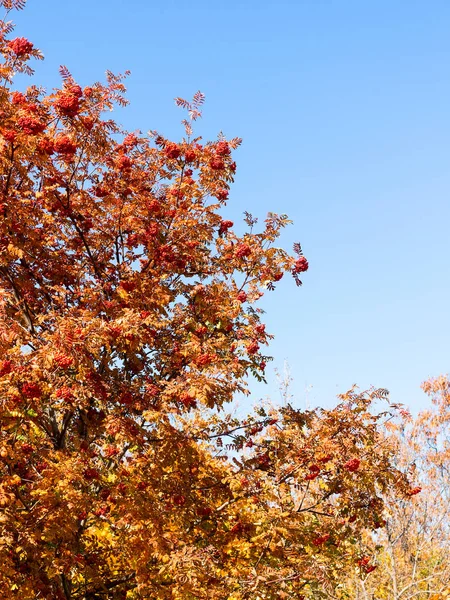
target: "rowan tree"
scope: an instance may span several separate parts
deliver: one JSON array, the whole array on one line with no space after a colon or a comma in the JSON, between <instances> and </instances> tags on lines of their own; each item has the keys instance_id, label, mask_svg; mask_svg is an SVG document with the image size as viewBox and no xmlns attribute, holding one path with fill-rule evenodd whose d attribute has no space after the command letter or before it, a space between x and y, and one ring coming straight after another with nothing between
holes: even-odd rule
<instances>
[{"instance_id":1,"label":"rowan tree","mask_svg":"<svg viewBox=\"0 0 450 600\"><path fill-rule=\"evenodd\" d=\"M247 374L263 379L267 358L262 351L269 339L256 301L288 272L297 280L309 265L297 244L293 256L274 245L288 217L269 213L261 229L250 214L245 215L246 232L240 236L221 215L236 168L232 152L241 144L238 138L205 142L193 134L193 122L199 117L204 96L198 92L191 102L176 100L188 113L183 140L175 143L156 133L127 132L107 116L114 105L125 105L123 77L107 73L106 83L82 87L63 66L61 87L49 93L35 85L20 93L12 88L15 73L32 73L29 60L42 58L30 40L14 37L11 23L1 23L0 156L0 425L0 585L3 598L42 599L199 598L218 599L318 597L338 579L344 566L358 562L358 540L363 529L380 527L383 507L381 491L390 487L407 496L410 484L392 462L392 448L379 434L379 423L389 415L371 413L370 404L380 393L347 393L334 410L304 412L288 407L257 412L242 422L223 410L237 392L245 391ZM4 9L23 8L24 0L1 0Z\"/></svg>"}]
</instances>

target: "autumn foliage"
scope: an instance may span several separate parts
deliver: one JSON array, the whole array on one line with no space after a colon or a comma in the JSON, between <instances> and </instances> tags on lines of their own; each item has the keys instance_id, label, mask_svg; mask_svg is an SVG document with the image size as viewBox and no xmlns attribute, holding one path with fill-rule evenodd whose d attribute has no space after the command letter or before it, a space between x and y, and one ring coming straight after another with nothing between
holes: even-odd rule
<instances>
[{"instance_id":1,"label":"autumn foliage","mask_svg":"<svg viewBox=\"0 0 450 600\"><path fill-rule=\"evenodd\" d=\"M368 598L395 600L443 600L450 597L450 558L448 552L450 545L450 474L448 469L450 454L450 380L443 376L425 382L422 387L432 400L431 408L422 411L415 417L406 414L406 421L392 425L386 433L396 445L396 460L399 466L419 482L409 490L409 498L399 499L390 489L384 494L385 506L385 526L373 534L365 533L360 540L365 559L377 562L378 569L369 577L359 577L350 572L328 598L364 600Z\"/></svg>"},{"instance_id":2,"label":"autumn foliage","mask_svg":"<svg viewBox=\"0 0 450 600\"><path fill-rule=\"evenodd\" d=\"M407 498L412 488L405 475L394 466L395 444L382 433L382 423L391 418L392 407L377 415L371 406L386 397L385 391L347 392L334 410L299 411L288 404L280 409L262 407L242 421L223 410L237 392L245 392L247 375L263 378L268 357L262 352L271 336L265 331L257 301L287 273L297 279L309 266L298 244L293 256L274 245L288 218L269 213L262 227L247 213L242 234L222 214L236 170L234 155L240 139L206 142L193 136L193 122L199 117L204 97L198 92L192 101L176 100L187 113L184 138L176 143L157 133L126 132L106 115L117 104L125 106L123 78L107 72L107 81L82 88L64 67L61 88L48 93L33 85L24 92L12 90L15 73L32 73L29 60L42 58L30 40L13 37L13 27L4 20L1 31L0 148L0 565L2 599L221 599L320 598L339 581L343 569L351 568L364 576L376 568L361 552L361 534L382 528L385 490ZM2 0L3 8L23 8L24 1Z\"/></svg>"}]
</instances>

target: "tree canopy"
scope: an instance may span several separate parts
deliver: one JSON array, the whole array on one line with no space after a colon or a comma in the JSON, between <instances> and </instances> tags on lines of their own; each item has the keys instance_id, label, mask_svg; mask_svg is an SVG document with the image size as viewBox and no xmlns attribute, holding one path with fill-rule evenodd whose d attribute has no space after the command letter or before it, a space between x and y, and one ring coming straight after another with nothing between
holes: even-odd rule
<instances>
[{"instance_id":1,"label":"tree canopy","mask_svg":"<svg viewBox=\"0 0 450 600\"><path fill-rule=\"evenodd\" d=\"M416 492L395 460L396 444L383 434L383 423L392 418L394 406L377 414L371 403L387 400L386 390L348 391L334 409L302 411L292 406L262 407L242 420L224 409L236 393L245 391L247 374L263 380L268 357L262 352L271 336L266 332L257 300L288 272L297 280L309 265L298 243L292 255L274 245L289 218L271 212L260 227L253 215L245 214L245 232L238 236L232 222L221 217L237 167L233 156L240 139L204 141L192 132L205 98L199 91L190 102L177 98L177 104L187 112L182 141L171 141L158 133L125 132L108 114L115 105L126 105L123 77L107 72L106 81L81 88L66 67L61 67L62 86L49 93L34 84L22 92L13 89L15 73L32 74L31 60L43 58L30 40L14 36L11 22L1 22L0 157L0 560L2 598L86 600L131 598L230 599L321 598L337 586L347 568L365 576L376 568L361 552L362 533L383 528L384 492L408 498ZM2 0L3 9L24 8L24 0Z\"/></svg>"}]
</instances>

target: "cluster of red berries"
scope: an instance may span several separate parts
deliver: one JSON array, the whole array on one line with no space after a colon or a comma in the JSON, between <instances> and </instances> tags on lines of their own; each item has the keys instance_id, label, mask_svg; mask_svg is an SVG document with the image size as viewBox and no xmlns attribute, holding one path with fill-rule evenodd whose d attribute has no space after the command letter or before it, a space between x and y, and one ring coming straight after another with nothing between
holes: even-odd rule
<instances>
[{"instance_id":1,"label":"cluster of red berries","mask_svg":"<svg viewBox=\"0 0 450 600\"><path fill-rule=\"evenodd\" d=\"M320 467L318 465L314 464L309 467L309 469L310 473L305 476L305 481L310 481L316 479L319 475L321 471Z\"/></svg>"},{"instance_id":2,"label":"cluster of red berries","mask_svg":"<svg viewBox=\"0 0 450 600\"><path fill-rule=\"evenodd\" d=\"M300 256L296 261L293 270L294 273L298 273L307 271L309 267L308 261L307 260L304 256Z\"/></svg>"},{"instance_id":3,"label":"cluster of red berries","mask_svg":"<svg viewBox=\"0 0 450 600\"><path fill-rule=\"evenodd\" d=\"M76 85L72 85L56 99L54 105L57 110L61 115L66 116L73 118L79 113L80 109L80 99L83 93L80 86Z\"/></svg>"},{"instance_id":4,"label":"cluster of red berries","mask_svg":"<svg viewBox=\"0 0 450 600\"><path fill-rule=\"evenodd\" d=\"M70 137L65 135L60 135L56 140L54 146L55 151L63 157L68 159L72 158L75 153L77 149L77 145Z\"/></svg>"},{"instance_id":5,"label":"cluster of red berries","mask_svg":"<svg viewBox=\"0 0 450 600\"><path fill-rule=\"evenodd\" d=\"M21 58L31 53L34 46L29 40L23 37L18 37L8 42L8 47L17 57Z\"/></svg>"},{"instance_id":6,"label":"cluster of red berries","mask_svg":"<svg viewBox=\"0 0 450 600\"><path fill-rule=\"evenodd\" d=\"M356 458L355 458L348 460L343 466L347 471L351 472L355 472L359 469L361 461Z\"/></svg>"},{"instance_id":7,"label":"cluster of red berries","mask_svg":"<svg viewBox=\"0 0 450 600\"><path fill-rule=\"evenodd\" d=\"M171 159L177 159L181 154L181 150L178 144L171 142L169 142L166 146L164 151L165 151L166 156Z\"/></svg>"},{"instance_id":8,"label":"cluster of red berries","mask_svg":"<svg viewBox=\"0 0 450 600\"><path fill-rule=\"evenodd\" d=\"M41 389L39 385L35 383L31 382L30 383L26 383L22 385L22 389L21 390L24 397L28 399L33 399L40 398L41 396Z\"/></svg>"},{"instance_id":9,"label":"cluster of red berries","mask_svg":"<svg viewBox=\"0 0 450 600\"><path fill-rule=\"evenodd\" d=\"M42 154L52 155L54 153L55 149L53 141L45 137L43 137L38 143L37 147L39 152Z\"/></svg>"},{"instance_id":10,"label":"cluster of red berries","mask_svg":"<svg viewBox=\"0 0 450 600\"><path fill-rule=\"evenodd\" d=\"M233 227L234 223L232 221L228 220L222 220L219 227L219 234L221 235L225 234L228 230L229 228Z\"/></svg>"},{"instance_id":11,"label":"cluster of red berries","mask_svg":"<svg viewBox=\"0 0 450 600\"><path fill-rule=\"evenodd\" d=\"M360 566L366 573L370 573L372 572L377 568L376 565L370 564L370 560L368 557L364 556L356 561L359 567Z\"/></svg>"},{"instance_id":12,"label":"cluster of red berries","mask_svg":"<svg viewBox=\"0 0 450 600\"><path fill-rule=\"evenodd\" d=\"M30 116L23 116L18 119L17 123L19 127L25 134L30 135L36 135L43 132L46 128L47 124L40 120Z\"/></svg>"},{"instance_id":13,"label":"cluster of red berries","mask_svg":"<svg viewBox=\"0 0 450 600\"><path fill-rule=\"evenodd\" d=\"M329 540L331 536L328 533L321 536L316 537L312 542L315 546L320 546L324 544Z\"/></svg>"},{"instance_id":14,"label":"cluster of red berries","mask_svg":"<svg viewBox=\"0 0 450 600\"><path fill-rule=\"evenodd\" d=\"M238 245L235 251L235 256L238 258L242 258L247 257L251 255L251 249L249 245L244 243Z\"/></svg>"}]
</instances>

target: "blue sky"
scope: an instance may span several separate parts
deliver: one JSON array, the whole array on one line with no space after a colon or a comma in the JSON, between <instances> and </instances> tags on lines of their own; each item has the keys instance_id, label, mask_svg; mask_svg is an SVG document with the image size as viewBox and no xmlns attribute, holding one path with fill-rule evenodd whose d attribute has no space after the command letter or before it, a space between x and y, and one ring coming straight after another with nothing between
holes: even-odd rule
<instances>
[{"instance_id":1,"label":"blue sky","mask_svg":"<svg viewBox=\"0 0 450 600\"><path fill-rule=\"evenodd\" d=\"M198 133L211 139L222 129L227 136L243 136L244 144L236 154L238 170L227 213L236 221L245 209L263 218L268 210L289 214L294 223L280 242L286 249L299 239L311 265L300 290L286 280L264 298L268 330L277 335L270 350L275 359L269 370L269 387L251 384L256 398L269 395L279 398L272 366L282 369L287 359L294 381L292 390L299 404L332 405L334 396L356 382L362 389L372 385L389 388L395 401L407 403L415 410L428 403L419 388L423 379L449 371L450 305L450 150L450 3L446 0L323 0L259 1L103 0L29 0L25 11L14 15L18 35L26 35L45 53L46 61L37 66L37 82L50 88L58 84L57 66L65 63L82 85L102 78L105 70L133 72L128 82L130 106L116 116L128 129L156 129L175 139L182 136L181 113L173 104L174 96L190 97L200 88L208 98Z\"/></svg>"}]
</instances>

